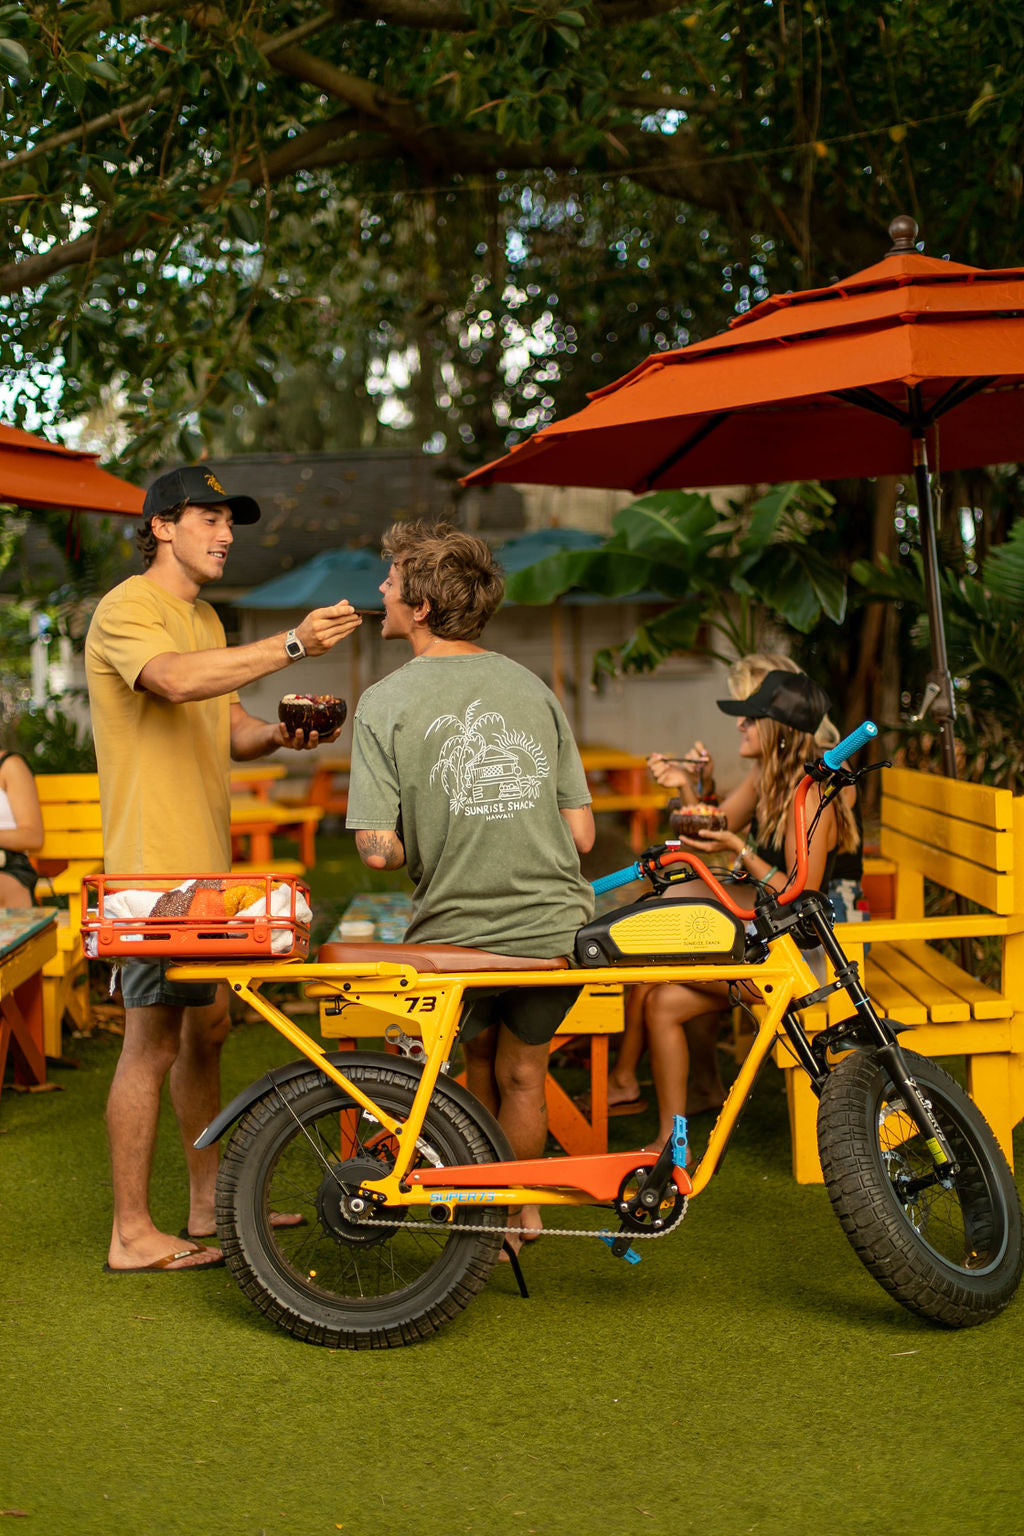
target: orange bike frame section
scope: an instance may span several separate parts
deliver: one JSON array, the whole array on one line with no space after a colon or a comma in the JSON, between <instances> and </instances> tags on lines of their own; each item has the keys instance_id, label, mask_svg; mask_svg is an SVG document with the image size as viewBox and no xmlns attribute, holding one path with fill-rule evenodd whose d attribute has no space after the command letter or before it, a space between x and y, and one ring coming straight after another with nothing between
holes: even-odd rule
<instances>
[{"instance_id":1,"label":"orange bike frame section","mask_svg":"<svg viewBox=\"0 0 1024 1536\"><path fill-rule=\"evenodd\" d=\"M420 973L406 963L354 964L299 961L176 963L170 974L180 980L222 980L395 1139L396 1161L387 1177L364 1184L361 1192L396 1205L580 1205L613 1200L623 1179L633 1170L654 1165L655 1152L549 1158L438 1169L412 1168L429 1101L456 1042L464 993L474 988L595 984L620 985L663 983L748 983L763 1006L756 1038L731 1088L712 1131L704 1156L692 1174L677 1168L673 1176L681 1193L700 1194L712 1177L761 1066L783 1033L783 1018L793 999L813 991L818 985L793 940L787 934L772 942L767 960L758 964L684 965L666 963L537 972ZM303 984L309 997L333 999L339 1011L369 1008L398 1022L414 1020L427 1052L407 1121L398 1122L330 1060L326 1051L260 991L267 982Z\"/></svg>"}]
</instances>

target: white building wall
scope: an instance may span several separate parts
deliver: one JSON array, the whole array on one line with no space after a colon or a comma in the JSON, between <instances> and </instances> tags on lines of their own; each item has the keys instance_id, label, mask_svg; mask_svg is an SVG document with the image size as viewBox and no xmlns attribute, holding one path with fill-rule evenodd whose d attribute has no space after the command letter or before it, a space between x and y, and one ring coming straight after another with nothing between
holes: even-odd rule
<instances>
[{"instance_id":1,"label":"white building wall","mask_svg":"<svg viewBox=\"0 0 1024 1536\"><path fill-rule=\"evenodd\" d=\"M715 700L729 696L724 666L699 657L676 658L662 665L655 674L603 679L596 688L589 680L595 650L626 638L636 622L637 608L627 604L596 604L562 609L559 619L548 609L518 606L501 610L486 628L484 642L523 664L552 686L558 656L564 673L561 696L578 742L604 745L643 755L653 751L682 753L699 737L716 760L718 788L728 788L740 778L735 720L716 709ZM350 716L333 750L343 756L351 749L351 715L362 690L411 658L405 641L381 642L377 620L365 618L354 643L344 641L324 657L309 658L240 691L245 708L261 718L276 719L278 701L286 692L335 693L347 699ZM242 612L240 640L244 643L293 627L305 616L303 611L249 611ZM288 754L280 758L294 778L313 769L313 755Z\"/></svg>"}]
</instances>

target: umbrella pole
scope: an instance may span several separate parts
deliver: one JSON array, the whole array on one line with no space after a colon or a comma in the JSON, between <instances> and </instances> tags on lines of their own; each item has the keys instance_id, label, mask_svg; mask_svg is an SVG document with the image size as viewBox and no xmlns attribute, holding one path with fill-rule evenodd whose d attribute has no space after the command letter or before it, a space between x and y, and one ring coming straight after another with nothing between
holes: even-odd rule
<instances>
[{"instance_id":1,"label":"umbrella pole","mask_svg":"<svg viewBox=\"0 0 1024 1536\"><path fill-rule=\"evenodd\" d=\"M939 725L943 768L947 777L957 779L954 726L956 711L948 660L941 604L938 550L924 428L914 427L913 432L913 458L924 559L926 603L930 630L933 666L921 711L922 715L930 707ZM960 938L959 945L961 967L970 974L975 973L970 939ZM963 915L968 905L959 893L956 898L957 913Z\"/></svg>"},{"instance_id":2,"label":"umbrella pole","mask_svg":"<svg viewBox=\"0 0 1024 1536\"><path fill-rule=\"evenodd\" d=\"M926 605L929 624L933 667L929 677L922 714L930 707L939 727L943 767L946 777L957 778L954 725L956 712L951 675L949 669L940 593L940 568L924 426L912 428L914 471L923 550Z\"/></svg>"}]
</instances>

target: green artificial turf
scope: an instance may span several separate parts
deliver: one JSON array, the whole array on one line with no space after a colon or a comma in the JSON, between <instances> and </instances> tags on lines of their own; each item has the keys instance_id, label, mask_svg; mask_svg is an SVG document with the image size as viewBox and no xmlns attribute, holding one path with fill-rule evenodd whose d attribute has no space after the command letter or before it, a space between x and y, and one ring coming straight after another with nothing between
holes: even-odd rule
<instances>
[{"instance_id":1,"label":"green artificial turf","mask_svg":"<svg viewBox=\"0 0 1024 1536\"><path fill-rule=\"evenodd\" d=\"M792 1182L782 1077L771 1067L762 1078L721 1171L670 1238L644 1245L641 1265L617 1262L600 1242L547 1237L525 1254L531 1299L519 1298L509 1266L497 1267L485 1291L430 1343L368 1355L310 1347L277 1330L247 1303L227 1273L114 1278L103 1274L110 1200L103 1108L118 1041L100 1034L68 1045L82 1065L53 1075L63 1092L0 1096L0 1398L3 1404L0 1521L53 1536L334 1536L497 1536L497 1532L578 1533L827 1533L928 1532L933 1536L1012 1532L1024 1525L1019 1459L1024 1412L1024 1299L982 1328L948 1334L915 1319L890 1300L855 1259L821 1189ZM264 1023L239 1023L224 1049L226 1097L293 1052ZM163 1116L152 1195L155 1218L173 1232L184 1221L183 1166L172 1116ZM652 1115L611 1121L614 1146L640 1145L653 1129ZM709 1126L700 1118L692 1126L699 1147Z\"/></svg>"}]
</instances>

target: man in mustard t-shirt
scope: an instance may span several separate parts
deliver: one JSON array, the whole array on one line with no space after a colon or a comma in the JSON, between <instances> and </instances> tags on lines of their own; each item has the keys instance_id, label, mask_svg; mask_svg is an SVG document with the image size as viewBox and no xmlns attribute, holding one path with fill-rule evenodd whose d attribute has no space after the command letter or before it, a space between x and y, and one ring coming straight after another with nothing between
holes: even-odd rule
<instances>
[{"instance_id":1,"label":"man in mustard t-shirt","mask_svg":"<svg viewBox=\"0 0 1024 1536\"><path fill-rule=\"evenodd\" d=\"M346 600L311 612L294 630L230 649L214 609L198 597L202 586L220 579L233 539L233 525L257 522L261 509L250 497L228 495L210 470L194 465L160 475L146 494L138 543L147 570L115 587L96 607L86 641L86 666L99 778L106 870L147 875L221 872L231 869L229 762L257 759L284 745L301 751L320 742L248 714L235 690L303 658L325 653L362 622ZM226 999L215 985L169 982L165 963L133 960L121 968L126 1034L107 1105L114 1199L113 1229L105 1269L114 1273L210 1268L223 1262L219 1251L191 1240L213 1233L217 1150L196 1151L192 1143L219 1109L219 1057L228 1026ZM172 1103L181 1129L190 1180L189 1218L181 1238L159 1231L149 1212L149 1187L162 1085L168 1076Z\"/></svg>"}]
</instances>

